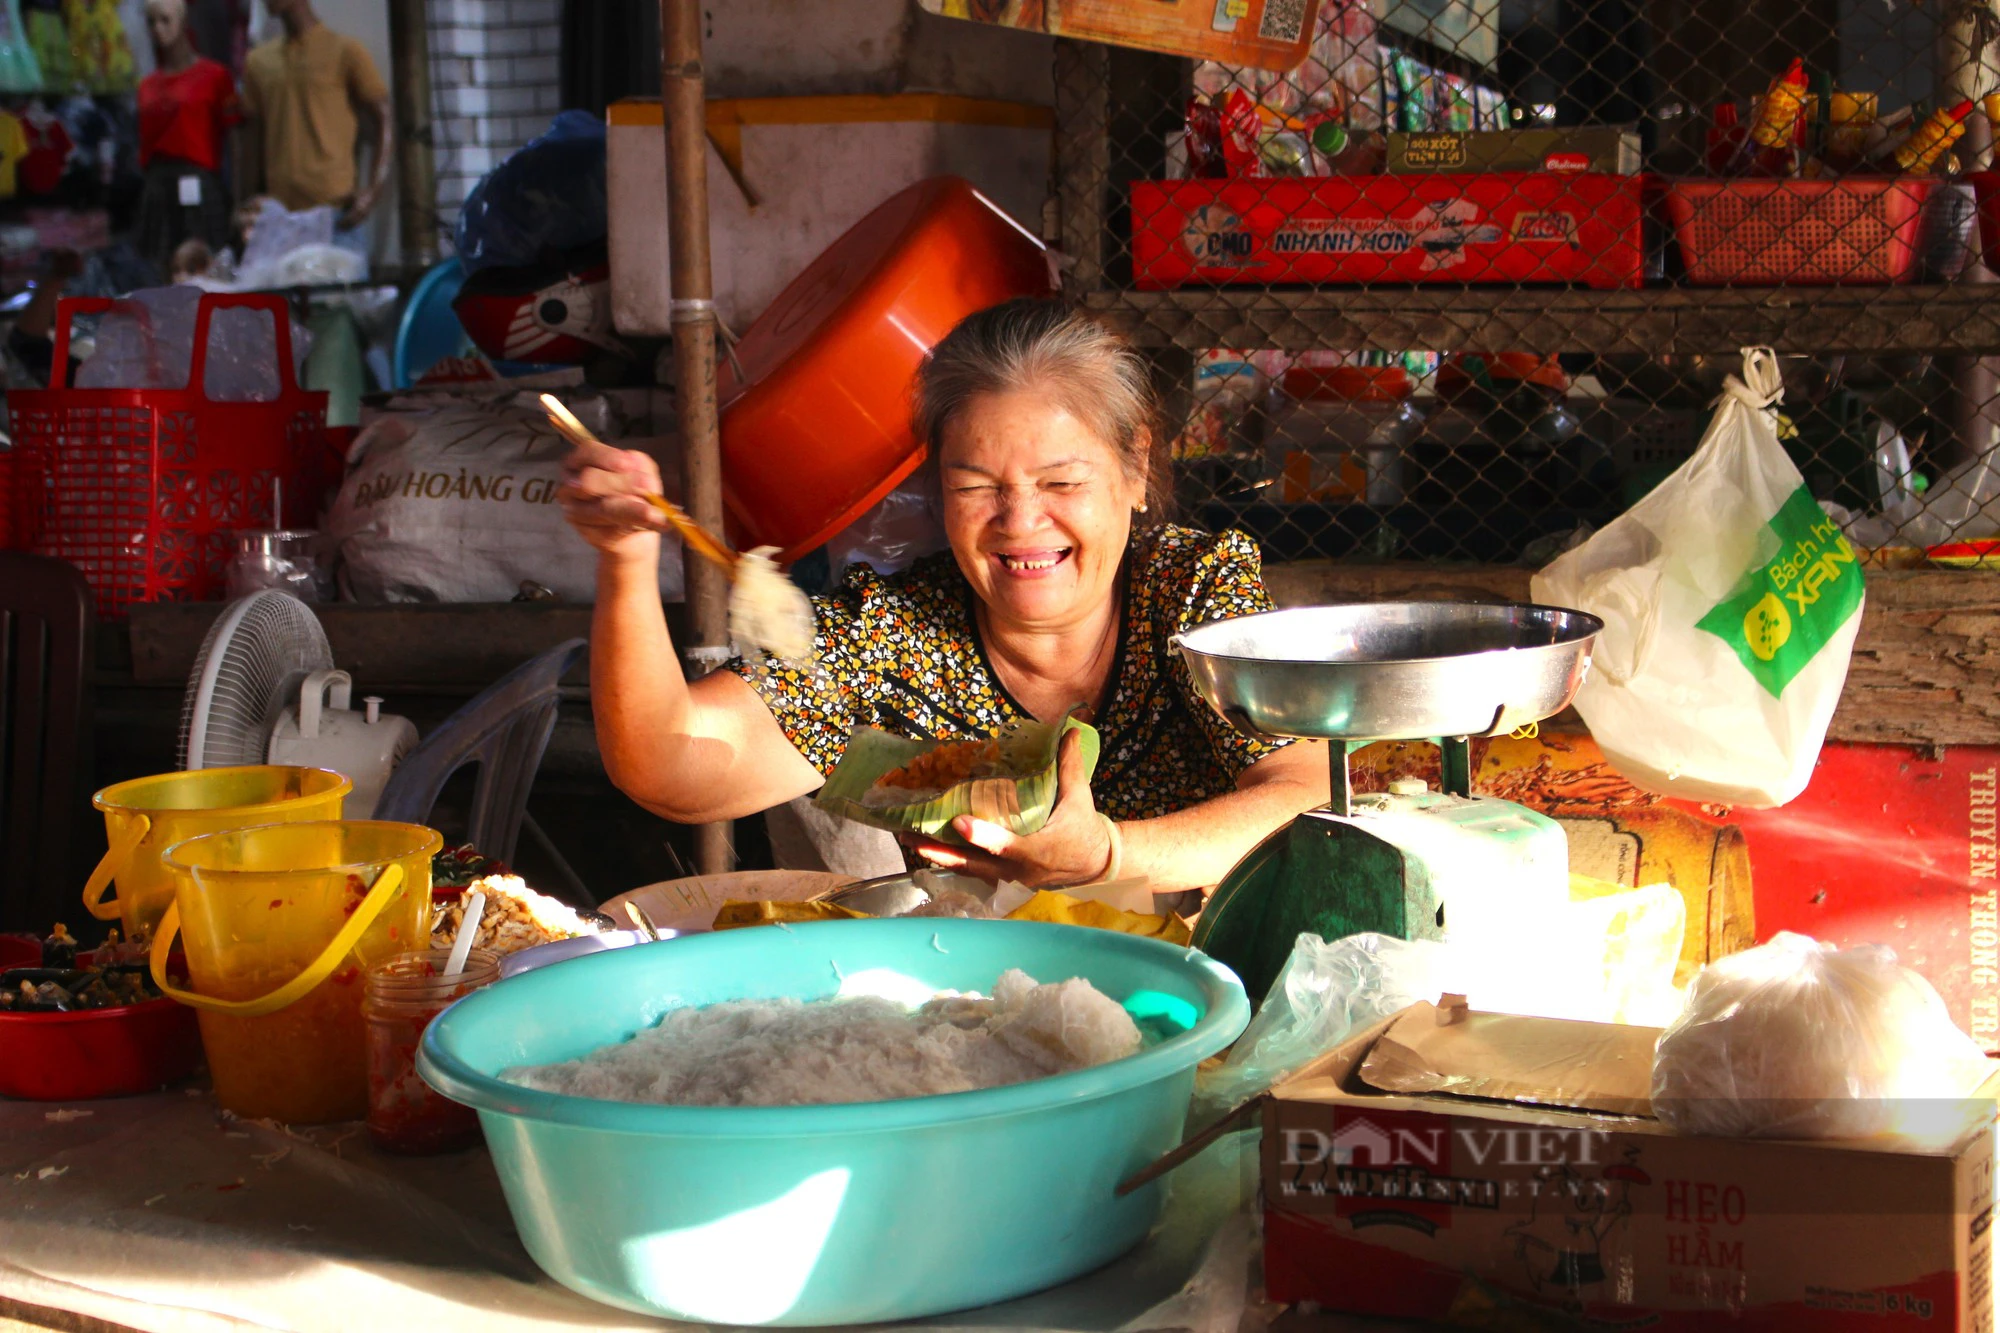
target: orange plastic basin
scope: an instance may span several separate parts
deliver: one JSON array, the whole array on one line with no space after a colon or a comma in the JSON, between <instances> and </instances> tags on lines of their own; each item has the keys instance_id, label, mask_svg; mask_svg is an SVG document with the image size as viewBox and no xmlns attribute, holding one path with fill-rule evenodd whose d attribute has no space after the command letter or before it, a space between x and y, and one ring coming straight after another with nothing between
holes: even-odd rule
<instances>
[{"instance_id":1,"label":"orange plastic basin","mask_svg":"<svg viewBox=\"0 0 2000 1333\"><path fill-rule=\"evenodd\" d=\"M966 315L1013 297L1049 293L1052 284L1041 243L959 177L938 177L909 187L876 208L810 264L750 327L735 349L743 378L725 361L720 371L722 470L728 535L737 547L776 546L782 563L794 560L839 532L911 473L925 455L909 424L912 377L932 346Z\"/></svg>"}]
</instances>

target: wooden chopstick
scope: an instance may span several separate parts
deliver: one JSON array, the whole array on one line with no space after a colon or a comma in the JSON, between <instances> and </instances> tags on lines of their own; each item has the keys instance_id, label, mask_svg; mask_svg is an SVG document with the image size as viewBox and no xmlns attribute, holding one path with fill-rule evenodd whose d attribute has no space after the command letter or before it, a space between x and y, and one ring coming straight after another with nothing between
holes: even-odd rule
<instances>
[{"instance_id":1,"label":"wooden chopstick","mask_svg":"<svg viewBox=\"0 0 2000 1333\"><path fill-rule=\"evenodd\" d=\"M657 493L645 493L644 498L667 519L688 546L700 555L733 574L740 557L727 544L694 520L683 509ZM540 402L551 421L566 438L578 445L599 443L593 433L551 394L542 393Z\"/></svg>"}]
</instances>

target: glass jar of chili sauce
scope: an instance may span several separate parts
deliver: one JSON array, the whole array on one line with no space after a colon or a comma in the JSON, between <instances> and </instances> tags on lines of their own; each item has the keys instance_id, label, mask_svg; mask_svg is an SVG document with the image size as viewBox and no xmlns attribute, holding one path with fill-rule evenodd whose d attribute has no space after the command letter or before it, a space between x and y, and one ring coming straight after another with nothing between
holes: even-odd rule
<instances>
[{"instance_id":1,"label":"glass jar of chili sauce","mask_svg":"<svg viewBox=\"0 0 2000 1333\"><path fill-rule=\"evenodd\" d=\"M362 1010L367 1029L369 1104L366 1125L371 1141L384 1151L414 1155L440 1153L466 1148L480 1141L481 1132L475 1111L438 1094L421 1080L414 1067L418 1045L429 1022L455 999L500 978L500 957L496 952L474 948L458 976L444 976L450 952L440 949L402 954L370 970L366 975Z\"/></svg>"}]
</instances>

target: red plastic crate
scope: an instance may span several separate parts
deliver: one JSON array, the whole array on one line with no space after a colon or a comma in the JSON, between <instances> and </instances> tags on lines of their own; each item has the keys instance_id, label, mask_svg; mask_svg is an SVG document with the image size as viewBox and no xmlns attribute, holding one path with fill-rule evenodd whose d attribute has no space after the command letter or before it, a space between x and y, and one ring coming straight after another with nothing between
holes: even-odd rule
<instances>
[{"instance_id":1,"label":"red plastic crate","mask_svg":"<svg viewBox=\"0 0 2000 1333\"><path fill-rule=\"evenodd\" d=\"M1921 254L1921 216L1936 182L1925 177L1870 177L1829 180L1687 179L1668 181L1663 202L1680 250L1689 283L1696 285L1882 285L1911 281Z\"/></svg>"},{"instance_id":2,"label":"red plastic crate","mask_svg":"<svg viewBox=\"0 0 2000 1333\"><path fill-rule=\"evenodd\" d=\"M1602 288L1637 288L1643 277L1643 178L1590 173L1493 173L1209 179L1135 183L1131 189L1135 285L1152 290L1192 284L1254 284L1408 282L1581 284Z\"/></svg>"},{"instance_id":3,"label":"red plastic crate","mask_svg":"<svg viewBox=\"0 0 2000 1333\"><path fill-rule=\"evenodd\" d=\"M14 541L18 547L67 560L78 567L92 586L101 618L120 619L134 601L220 599L234 531L270 524L274 482L283 481L284 520L289 527L312 523L322 494L339 478L339 460L325 444L326 393L302 390L293 376L289 318L282 298L266 294L204 294L196 320L188 386L180 389L79 389L65 386L70 326L75 314L107 311L115 303L97 297L59 302L51 388L10 394L13 433ZM280 392L267 401L211 401L203 390L211 314L230 305L270 311L275 326Z\"/></svg>"}]
</instances>

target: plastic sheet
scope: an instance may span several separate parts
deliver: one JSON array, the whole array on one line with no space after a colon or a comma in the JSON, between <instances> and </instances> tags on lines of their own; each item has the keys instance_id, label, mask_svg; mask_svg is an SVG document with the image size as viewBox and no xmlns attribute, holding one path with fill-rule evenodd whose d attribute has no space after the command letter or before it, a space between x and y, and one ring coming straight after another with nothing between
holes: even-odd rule
<instances>
[{"instance_id":1,"label":"plastic sheet","mask_svg":"<svg viewBox=\"0 0 2000 1333\"><path fill-rule=\"evenodd\" d=\"M832 582L837 585L850 565L867 563L877 574L893 574L920 558L944 549L947 544L934 499L937 479L934 466L927 465L888 494L827 543Z\"/></svg>"},{"instance_id":2,"label":"plastic sheet","mask_svg":"<svg viewBox=\"0 0 2000 1333\"><path fill-rule=\"evenodd\" d=\"M1303 933L1260 1008L1222 1063L1197 1075L1196 1120L1213 1120L1361 1030L1420 1001L1434 1001L1443 993L1464 994L1478 1010L1595 1022L1655 1025L1672 1017L1681 998L1671 983L1685 929L1685 906L1677 891L1663 884L1630 891L1573 876L1570 903L1536 921L1532 937L1478 947L1462 943L1407 941L1370 932L1330 942Z\"/></svg>"},{"instance_id":3,"label":"plastic sheet","mask_svg":"<svg viewBox=\"0 0 2000 1333\"><path fill-rule=\"evenodd\" d=\"M1892 1133L1923 1137L1952 1136L1970 1110L1964 1100L1995 1068L1972 1039L1954 1025L1937 990L1882 945L1864 945L1844 950L1786 931L1762 946L1719 960L1695 977L1685 1010L1659 1039L1651 1090L1655 1115L1679 1132L1733 1137L1837 1139Z\"/></svg>"},{"instance_id":4,"label":"plastic sheet","mask_svg":"<svg viewBox=\"0 0 2000 1333\"><path fill-rule=\"evenodd\" d=\"M461 210L455 234L458 256L468 275L489 267L528 267L556 254L603 242L608 232L606 181L606 128L603 120L578 110L558 113L547 130L514 153L475 187Z\"/></svg>"},{"instance_id":5,"label":"plastic sheet","mask_svg":"<svg viewBox=\"0 0 2000 1333\"><path fill-rule=\"evenodd\" d=\"M241 256L236 265L236 286L247 289L268 284L287 257L301 250L326 248L333 246L336 212L331 206L322 206L293 212L267 196L248 229Z\"/></svg>"},{"instance_id":6,"label":"plastic sheet","mask_svg":"<svg viewBox=\"0 0 2000 1333\"><path fill-rule=\"evenodd\" d=\"M352 1124L289 1132L253 1122L218 1123L212 1099L176 1088L163 1093L98 1101L61 1119L42 1104L0 1101L0 1296L138 1328L172 1328L178 1333L240 1333L245 1326L336 1333L358 1328L419 1327L434 1333L653 1333L704 1330L619 1311L557 1286L522 1252L488 1157L481 1151L425 1159L380 1154ZM1157 1333L1173 1329L1259 1331L1278 1312L1260 1300L1254 1219L1244 1206L1257 1181L1254 1132L1213 1148L1169 1176L1167 1209L1154 1233L1133 1253L1074 1283L1004 1304L895 1326L894 1333L941 1329L1034 1333Z\"/></svg>"}]
</instances>

